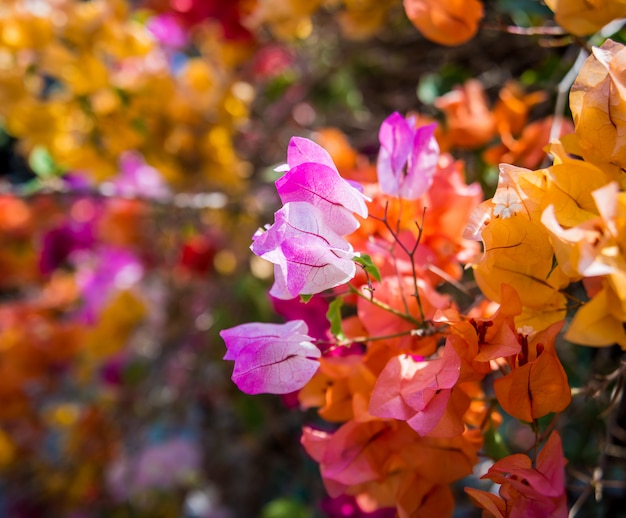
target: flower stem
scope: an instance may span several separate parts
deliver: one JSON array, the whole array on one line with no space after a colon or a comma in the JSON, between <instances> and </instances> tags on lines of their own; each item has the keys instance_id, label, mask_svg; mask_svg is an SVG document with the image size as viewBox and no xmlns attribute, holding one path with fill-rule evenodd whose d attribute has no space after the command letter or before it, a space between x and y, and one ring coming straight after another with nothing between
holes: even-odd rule
<instances>
[{"instance_id":1,"label":"flower stem","mask_svg":"<svg viewBox=\"0 0 626 518\"><path fill-rule=\"evenodd\" d=\"M415 325L420 329L423 325L423 320L419 320L412 316L406 313L403 313L399 311L385 303L378 300L373 297L373 294L369 296L366 295L359 289L350 284L348 286L351 293L355 294L360 297L367 301L384 310Z\"/></svg>"}]
</instances>

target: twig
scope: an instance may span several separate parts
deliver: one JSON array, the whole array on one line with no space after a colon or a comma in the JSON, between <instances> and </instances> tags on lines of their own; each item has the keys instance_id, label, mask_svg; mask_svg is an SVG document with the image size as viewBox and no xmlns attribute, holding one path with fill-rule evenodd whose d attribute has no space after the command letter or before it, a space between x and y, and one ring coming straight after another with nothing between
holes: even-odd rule
<instances>
[{"instance_id":1,"label":"twig","mask_svg":"<svg viewBox=\"0 0 626 518\"><path fill-rule=\"evenodd\" d=\"M348 285L350 292L358 296L380 308L402 319L419 327L423 326L423 321L419 321L409 314L403 313L399 311L385 303L373 298L368 297L362 293L362 291L350 284Z\"/></svg>"}]
</instances>

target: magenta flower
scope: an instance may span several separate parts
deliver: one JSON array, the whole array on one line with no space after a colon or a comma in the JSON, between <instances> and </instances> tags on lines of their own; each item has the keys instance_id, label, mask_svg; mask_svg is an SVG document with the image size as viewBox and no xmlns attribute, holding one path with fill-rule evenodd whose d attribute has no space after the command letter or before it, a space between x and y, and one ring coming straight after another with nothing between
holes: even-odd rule
<instances>
[{"instance_id":1,"label":"magenta flower","mask_svg":"<svg viewBox=\"0 0 626 518\"><path fill-rule=\"evenodd\" d=\"M72 218L68 218L59 226L52 228L43 234L41 242L41 251L39 259L39 268L41 273L46 276L51 274L65 263L75 251L88 249L94 246L95 241L94 232L94 218L84 221L77 221Z\"/></svg>"},{"instance_id":2,"label":"magenta flower","mask_svg":"<svg viewBox=\"0 0 626 518\"><path fill-rule=\"evenodd\" d=\"M302 303L296 303L292 300L281 299L274 297L270 297L273 308L276 313L286 320L302 320L307 324L309 335L320 340L327 340L330 326L328 319L326 316L329 307L329 303L326 297L319 295L314 295L306 304ZM346 349L342 347L337 349Z\"/></svg>"},{"instance_id":3,"label":"magenta flower","mask_svg":"<svg viewBox=\"0 0 626 518\"><path fill-rule=\"evenodd\" d=\"M170 13L165 13L152 17L146 24L148 29L160 43L167 47L176 49L184 47L188 42L188 36L174 14Z\"/></svg>"},{"instance_id":4,"label":"magenta flower","mask_svg":"<svg viewBox=\"0 0 626 518\"><path fill-rule=\"evenodd\" d=\"M383 508L370 512L362 511L357 503L356 498L350 495L343 494L334 498L329 497L322 501L321 508L328 518L396 518L396 508Z\"/></svg>"},{"instance_id":5,"label":"magenta flower","mask_svg":"<svg viewBox=\"0 0 626 518\"><path fill-rule=\"evenodd\" d=\"M257 255L275 264L275 280L270 292L272 296L283 299L290 299L302 294L315 294L344 283L353 278L356 273L356 266L352 260L355 255L351 245L327 225L320 209L306 202L289 202L275 214L275 223L265 231L260 230L253 237L252 251Z\"/></svg>"},{"instance_id":6,"label":"magenta flower","mask_svg":"<svg viewBox=\"0 0 626 518\"><path fill-rule=\"evenodd\" d=\"M320 146L308 139L297 137L293 137L290 141L288 149L287 166L278 170L288 169L287 173L276 181L277 190L283 203L294 202L307 202L319 208L325 223L335 232L341 236L354 232L360 225L353 212L366 219L368 212L364 194L353 184L341 177L329 154Z\"/></svg>"},{"instance_id":7,"label":"magenta flower","mask_svg":"<svg viewBox=\"0 0 626 518\"><path fill-rule=\"evenodd\" d=\"M172 195L162 175L154 168L146 163L142 155L133 151L129 151L122 154L120 158L120 172L117 177L112 180L112 190L111 194L128 198L141 197L157 200L167 200Z\"/></svg>"},{"instance_id":8,"label":"magenta flower","mask_svg":"<svg viewBox=\"0 0 626 518\"><path fill-rule=\"evenodd\" d=\"M145 274L145 267L140 258L130 251L122 248L108 247L101 247L90 251L84 250L73 253L71 257L71 263L77 267L76 280L81 292L82 306L79 312L79 319L89 323L94 323L114 292L131 288L139 283Z\"/></svg>"},{"instance_id":9,"label":"magenta flower","mask_svg":"<svg viewBox=\"0 0 626 518\"><path fill-rule=\"evenodd\" d=\"M232 379L241 391L248 394L268 393L285 394L301 389L313 376L319 367L318 359L321 355L320 350L313 344L304 321L296 320L283 324L261 323L247 323L221 331L220 335L225 342L227 349L224 359L236 361Z\"/></svg>"},{"instance_id":10,"label":"magenta flower","mask_svg":"<svg viewBox=\"0 0 626 518\"><path fill-rule=\"evenodd\" d=\"M433 136L436 124L430 124L415 129L413 118L404 119L399 113L395 112L383 121L379 131L380 149L377 164L378 180L383 193L407 199L417 199L427 191L432 183L439 156L439 147L436 140Z\"/></svg>"}]
</instances>

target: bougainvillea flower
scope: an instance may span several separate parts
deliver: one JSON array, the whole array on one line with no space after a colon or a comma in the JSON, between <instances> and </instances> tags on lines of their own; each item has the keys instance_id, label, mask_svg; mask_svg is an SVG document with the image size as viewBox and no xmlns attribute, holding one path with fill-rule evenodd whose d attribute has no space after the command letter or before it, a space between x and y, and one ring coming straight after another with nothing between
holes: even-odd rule
<instances>
[{"instance_id":1,"label":"bougainvillea flower","mask_svg":"<svg viewBox=\"0 0 626 518\"><path fill-rule=\"evenodd\" d=\"M396 518L396 508L387 508L381 509L371 512L366 512L361 509L353 496L345 495L341 495L334 498L327 498L322 501L320 505L322 510L328 518Z\"/></svg>"},{"instance_id":2,"label":"bougainvillea flower","mask_svg":"<svg viewBox=\"0 0 626 518\"><path fill-rule=\"evenodd\" d=\"M541 203L548 193L546 171L532 171L502 163L497 189L493 199L484 202L471 214L464 236L469 239L483 239L484 254L474 266L475 277L482 291L489 299L500 302L500 285L507 284L514 288L520 298L526 313L515 320L517 325L529 325L537 329L542 329L564 318L565 310L565 299L560 290L569 284L570 278L553 261L554 253L549 236L540 220L543 209Z\"/></svg>"},{"instance_id":3,"label":"bougainvillea flower","mask_svg":"<svg viewBox=\"0 0 626 518\"><path fill-rule=\"evenodd\" d=\"M367 199L357 187L340 176L329 154L320 146L308 139L297 137L293 137L290 141L288 149L287 173L276 181L276 187L281 200L285 204L289 202L307 202L319 208L322 221L335 232L340 235L346 235L355 231L360 225L353 212L366 219L368 213L365 201Z\"/></svg>"},{"instance_id":4,"label":"bougainvillea flower","mask_svg":"<svg viewBox=\"0 0 626 518\"><path fill-rule=\"evenodd\" d=\"M626 82L623 71L626 66L626 48L621 44L608 39L601 47L593 49L593 54L588 57L570 91L570 105L575 125L577 141L585 159L602 163L612 163L622 168L626 166Z\"/></svg>"},{"instance_id":5,"label":"bougainvillea flower","mask_svg":"<svg viewBox=\"0 0 626 518\"><path fill-rule=\"evenodd\" d=\"M330 325L326 316L329 305L328 299L320 295L316 295L305 303L296 303L292 300L281 299L270 296L270 300L275 312L286 320L303 320L307 325L309 335L320 340L327 340Z\"/></svg>"},{"instance_id":6,"label":"bougainvillea flower","mask_svg":"<svg viewBox=\"0 0 626 518\"><path fill-rule=\"evenodd\" d=\"M486 144L495 135L495 122L494 117L489 108L486 95L481 82L475 79L470 79L461 86L457 86L453 90L438 98L434 102L435 106L444 112L446 119L446 132L445 136L451 146L473 149Z\"/></svg>"},{"instance_id":7,"label":"bougainvillea flower","mask_svg":"<svg viewBox=\"0 0 626 518\"><path fill-rule=\"evenodd\" d=\"M552 203L543 212L541 221L549 232L557 260L565 272L573 278L578 278L582 276L595 276L608 274L614 271L614 267L602 255L602 249L615 244L611 233L602 217L598 216L590 218L579 225L564 229L557 218L556 208ZM612 182L590 193L603 210L612 212L616 209L617 201L618 187L616 183ZM580 211L580 204L576 205Z\"/></svg>"},{"instance_id":8,"label":"bougainvillea flower","mask_svg":"<svg viewBox=\"0 0 626 518\"><path fill-rule=\"evenodd\" d=\"M309 428L303 428L302 443L307 453L320 463L320 467L326 488L330 496L338 496L344 492L345 486L376 480L382 477L384 473L384 468L377 455L377 451L389 449L389 437L393 435L393 428L387 422L375 420L362 423L354 421L349 421L343 425L333 434Z\"/></svg>"},{"instance_id":9,"label":"bougainvillea flower","mask_svg":"<svg viewBox=\"0 0 626 518\"><path fill-rule=\"evenodd\" d=\"M407 276L399 278L391 276L385 276L380 283L373 283L375 301L392 307L398 314L394 314L364 298L359 298L357 305L358 316L367 332L372 337L391 335L398 333L407 332L406 336L371 342L368 348L370 354L380 348L388 348L392 350L394 356L401 353L405 353L429 356L435 352L438 338L434 336L430 337L418 337L409 333L416 327L415 322L398 316L406 313L409 317L420 318L418 306L415 296L415 284L413 279ZM439 293L425 281L418 278L417 283L425 319L429 320L434 316L437 309L443 309L450 306L450 298Z\"/></svg>"},{"instance_id":10,"label":"bougainvillea flower","mask_svg":"<svg viewBox=\"0 0 626 518\"><path fill-rule=\"evenodd\" d=\"M467 239L481 240L483 232L494 218L499 217L507 219L521 212L529 219L539 219L540 214L539 203L540 198L545 194L545 179L543 174L507 164L500 164L497 188L493 198L482 203L470 214L463 236Z\"/></svg>"},{"instance_id":11,"label":"bougainvillea flower","mask_svg":"<svg viewBox=\"0 0 626 518\"><path fill-rule=\"evenodd\" d=\"M381 145L377 163L378 179L382 193L411 200L419 198L431 186L437 165L439 154L439 147L434 136L436 124L431 124L416 128L414 118L405 119L399 113L395 112L383 121L379 131L379 140Z\"/></svg>"},{"instance_id":12,"label":"bougainvillea flower","mask_svg":"<svg viewBox=\"0 0 626 518\"><path fill-rule=\"evenodd\" d=\"M452 516L453 501L447 484L471 473L481 441L474 442L467 434L452 438L421 438L405 422L373 420L362 422L352 420L343 425L335 432L331 433L306 427L303 430L302 443L307 453L319 463L324 485L333 498L345 493L355 495L361 508L368 511L391 506L397 507L399 517L406 518L417 516Z\"/></svg>"},{"instance_id":13,"label":"bougainvillea flower","mask_svg":"<svg viewBox=\"0 0 626 518\"><path fill-rule=\"evenodd\" d=\"M478 0L404 0L404 7L408 18L423 35L430 40L437 43L450 46L459 45L466 42L476 34L479 22L483 16L483 4Z\"/></svg>"},{"instance_id":14,"label":"bougainvillea flower","mask_svg":"<svg viewBox=\"0 0 626 518\"><path fill-rule=\"evenodd\" d=\"M146 24L148 29L160 43L168 47L175 48L179 48L184 47L187 43L188 37L175 15L171 13L164 13L150 18Z\"/></svg>"},{"instance_id":15,"label":"bougainvillea flower","mask_svg":"<svg viewBox=\"0 0 626 518\"><path fill-rule=\"evenodd\" d=\"M547 174L548 188L542 200L542 208L553 205L555 216L559 223L566 227L574 227L596 217L599 213L599 206L594 197L594 192L598 191L609 183L610 177L603 168L598 167L591 163L580 160L569 159L560 163L556 163L543 171ZM614 201L610 206L615 206Z\"/></svg>"},{"instance_id":16,"label":"bougainvillea flower","mask_svg":"<svg viewBox=\"0 0 626 518\"><path fill-rule=\"evenodd\" d=\"M497 130L504 143L508 145L510 140L515 136L520 134L527 125L529 115L532 107L548 98L546 92L541 91L537 91L530 93L525 93L521 85L514 81L508 81L500 90L498 96L498 100L494 106L493 113Z\"/></svg>"},{"instance_id":17,"label":"bougainvillea flower","mask_svg":"<svg viewBox=\"0 0 626 518\"><path fill-rule=\"evenodd\" d=\"M569 279L558 266L553 266L553 251L547 234L541 225L519 216L518 217L500 218L492 220L484 230L482 234L485 250L483 258L474 269L476 279L486 296L495 301L500 301L500 286L504 283L512 286L520 297L524 306L531 307L546 306L553 303L564 307L562 297L555 298L559 291L569 283Z\"/></svg>"},{"instance_id":18,"label":"bougainvillea flower","mask_svg":"<svg viewBox=\"0 0 626 518\"><path fill-rule=\"evenodd\" d=\"M615 19L626 17L626 1L622 0L595 0L591 2L587 0L545 0L545 4L555 13L555 21L569 32L577 36L582 36L589 35L599 30L605 25Z\"/></svg>"},{"instance_id":19,"label":"bougainvillea flower","mask_svg":"<svg viewBox=\"0 0 626 518\"><path fill-rule=\"evenodd\" d=\"M522 306L519 297L513 288L503 283L501 287L500 301L502 301L497 310L490 318L472 318L467 321L450 322L450 328L452 332L447 339L464 361L473 368L461 370L460 381L478 381L491 371L489 362L498 358L516 355L521 349L515 328L514 318L522 312ZM444 322L448 320L444 316L440 321Z\"/></svg>"},{"instance_id":20,"label":"bougainvillea flower","mask_svg":"<svg viewBox=\"0 0 626 518\"><path fill-rule=\"evenodd\" d=\"M502 142L490 148L483 153L483 159L488 163L496 165L502 163L514 164L522 167L534 169L539 168L546 158L545 146L549 143L551 129L556 123L560 127L559 136L574 133L574 127L570 120L560 117L555 121L554 117L550 116L527 124L517 139L512 137L507 139L501 134Z\"/></svg>"},{"instance_id":21,"label":"bougainvillea flower","mask_svg":"<svg viewBox=\"0 0 626 518\"><path fill-rule=\"evenodd\" d=\"M65 263L74 251L87 249L95 243L93 219L85 222L76 221L70 218L61 225L49 230L42 236L41 245L41 251L39 259L39 268L42 274L48 275Z\"/></svg>"},{"instance_id":22,"label":"bougainvillea flower","mask_svg":"<svg viewBox=\"0 0 626 518\"><path fill-rule=\"evenodd\" d=\"M515 356L508 358L512 369L510 373L494 381L494 390L499 403L506 412L519 419L527 422L531 422L552 412L560 412L568 406L571 400L571 391L566 374L558 358L554 345L555 338L562 328L565 321L561 321L540 332L530 336L522 333L518 334L521 345L521 351Z\"/></svg>"},{"instance_id":23,"label":"bougainvillea flower","mask_svg":"<svg viewBox=\"0 0 626 518\"><path fill-rule=\"evenodd\" d=\"M353 353L341 356L324 357L320 359L320 369L309 383L298 394L301 408L319 407L318 413L323 419L333 422L344 422L350 419L363 420L371 419L368 409L368 401L373 387L376 382L376 376L364 363L361 355Z\"/></svg>"},{"instance_id":24,"label":"bougainvillea flower","mask_svg":"<svg viewBox=\"0 0 626 518\"><path fill-rule=\"evenodd\" d=\"M292 137L289 142L287 152L287 164L279 167L277 170L289 170L305 163L315 163L327 166L332 169L336 169L335 163L329 153L320 145L309 139L301 137Z\"/></svg>"},{"instance_id":25,"label":"bougainvillea flower","mask_svg":"<svg viewBox=\"0 0 626 518\"><path fill-rule=\"evenodd\" d=\"M528 119L532 107L548 98L546 92L540 91L525 93L521 86L513 81L508 81L499 92L499 98L493 109L493 116L498 134L501 142L491 147L483 154L483 158L489 163L496 165L503 163L512 164L529 168L538 168L546 157L544 149L547 144L555 122L553 117L547 117L529 124ZM557 121L560 128L560 135L573 132L573 126L570 121L559 117Z\"/></svg>"},{"instance_id":26,"label":"bougainvillea flower","mask_svg":"<svg viewBox=\"0 0 626 518\"><path fill-rule=\"evenodd\" d=\"M457 405L448 409L453 388L459 379L461 360L454 348L448 344L444 349L441 357L429 360L417 361L407 354L390 359L378 378L370 399L370 411L375 417L392 418L405 421L422 436L431 434L442 419L447 410L452 410L444 428L437 430L435 436L442 437L460 435L464 429L462 415L469 404L458 413ZM465 402L459 401L461 407Z\"/></svg>"},{"instance_id":27,"label":"bougainvillea flower","mask_svg":"<svg viewBox=\"0 0 626 518\"><path fill-rule=\"evenodd\" d=\"M291 202L275 213L275 223L266 230L257 232L253 237L252 251L257 255L275 264L275 280L270 292L272 296L283 299L290 299L302 294L314 294L344 283L353 278L356 272L356 266L352 260L355 255L351 245L326 225L320 209L306 202Z\"/></svg>"},{"instance_id":28,"label":"bougainvillea flower","mask_svg":"<svg viewBox=\"0 0 626 518\"><path fill-rule=\"evenodd\" d=\"M620 272L619 276L615 274L603 278L602 284L603 288L581 307L576 312L564 336L566 340L575 343L590 346L610 346L617 343L626 351L626 332L623 325L626 320L626 315L621 309L622 301L613 287L617 279L623 285L626 281L624 274Z\"/></svg>"},{"instance_id":29,"label":"bougainvillea flower","mask_svg":"<svg viewBox=\"0 0 626 518\"><path fill-rule=\"evenodd\" d=\"M144 274L144 266L138 257L132 252L121 248L103 247L93 252L79 251L72 255L72 261L78 268L76 278L82 294L83 304L80 314L85 321L93 323L112 295L122 290L126 290L136 285L142 278Z\"/></svg>"},{"instance_id":30,"label":"bougainvillea flower","mask_svg":"<svg viewBox=\"0 0 626 518\"><path fill-rule=\"evenodd\" d=\"M248 394L268 393L283 394L293 392L303 387L312 377L319 368L320 351L312 342L312 338L307 335L308 329L303 321L296 320L283 324L261 323L247 323L219 332L228 349L223 359L236 361L232 377L240 390Z\"/></svg>"},{"instance_id":31,"label":"bougainvillea flower","mask_svg":"<svg viewBox=\"0 0 626 518\"><path fill-rule=\"evenodd\" d=\"M473 488L464 489L479 506L483 508L487 515L497 518L564 518L568 516L568 511L565 490L565 460L563 456L561 440L558 432L553 431L538 455L535 467L528 456L521 454L510 455L496 462L482 478L487 478L500 485L499 496Z\"/></svg>"},{"instance_id":32,"label":"bougainvillea flower","mask_svg":"<svg viewBox=\"0 0 626 518\"><path fill-rule=\"evenodd\" d=\"M164 491L184 484L191 481L199 473L200 467L201 452L198 444L186 438L176 437L147 447L131 458L121 457L114 461L107 470L106 478L109 488L118 500L131 499L139 493L151 490L159 490Z\"/></svg>"},{"instance_id":33,"label":"bougainvillea flower","mask_svg":"<svg viewBox=\"0 0 626 518\"><path fill-rule=\"evenodd\" d=\"M147 164L141 155L136 152L125 152L120 157L119 165L120 172L118 176L112 180L113 190L113 194L118 196L131 198L138 197L160 200L167 199L172 195L161 173L153 167Z\"/></svg>"},{"instance_id":34,"label":"bougainvillea flower","mask_svg":"<svg viewBox=\"0 0 626 518\"><path fill-rule=\"evenodd\" d=\"M619 192L618 182L611 182L587 194L595 203L595 207L586 207L599 213L577 225L567 228L561 225L554 205L549 205L542 214L542 221L550 235L557 261L566 273L576 280L583 276L591 300L578 309L566 333L567 340L577 343L594 346L606 346L617 343L626 348L626 336L623 325L626 320L626 308L623 302L626 289L626 263L622 255L618 252L623 242L624 225L623 216L626 205L626 196ZM577 213L583 212L584 204L577 202L575 209ZM589 290L590 279L594 280L595 289Z\"/></svg>"}]
</instances>

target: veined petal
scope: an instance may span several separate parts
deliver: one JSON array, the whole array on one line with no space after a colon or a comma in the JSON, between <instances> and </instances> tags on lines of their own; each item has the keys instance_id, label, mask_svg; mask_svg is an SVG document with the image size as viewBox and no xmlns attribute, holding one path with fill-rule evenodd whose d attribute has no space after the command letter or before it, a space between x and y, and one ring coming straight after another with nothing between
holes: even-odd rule
<instances>
[{"instance_id":1,"label":"veined petal","mask_svg":"<svg viewBox=\"0 0 626 518\"><path fill-rule=\"evenodd\" d=\"M228 350L224 358L236 361L232 379L242 391L249 394L268 393L282 394L292 392L301 388L311 379L319 367L320 350L311 342L312 338L307 335L308 330L304 321L299 320L284 324L254 323L243 324L220 332Z\"/></svg>"},{"instance_id":2,"label":"veined petal","mask_svg":"<svg viewBox=\"0 0 626 518\"><path fill-rule=\"evenodd\" d=\"M255 235L251 248L255 254L275 264L275 283L269 293L278 298L286 299L293 298L300 294L314 294L347 282L356 274L356 267L353 261L354 253L351 245L326 224L319 208L306 202L289 202L275 214L275 223L266 232Z\"/></svg>"},{"instance_id":3,"label":"veined petal","mask_svg":"<svg viewBox=\"0 0 626 518\"><path fill-rule=\"evenodd\" d=\"M311 140L300 137L292 137L290 140L287 153L287 159L288 167L291 169L305 163L315 163L326 166L337 172L337 169L329 153L322 147Z\"/></svg>"},{"instance_id":4,"label":"veined petal","mask_svg":"<svg viewBox=\"0 0 626 518\"><path fill-rule=\"evenodd\" d=\"M435 123L417 128L414 138L412 151L409 157L406 176L401 181L399 196L406 199L416 199L423 195L430 187L432 184L438 161L440 149L434 135L436 125Z\"/></svg>"},{"instance_id":5,"label":"veined petal","mask_svg":"<svg viewBox=\"0 0 626 518\"><path fill-rule=\"evenodd\" d=\"M377 162L378 177L380 188L383 193L408 199L416 199L426 192L431 185L436 170L439 154L439 147L434 137L435 123L415 129L411 119L407 120L396 112L383 121L379 131L379 140L381 145Z\"/></svg>"},{"instance_id":6,"label":"veined petal","mask_svg":"<svg viewBox=\"0 0 626 518\"><path fill-rule=\"evenodd\" d=\"M367 217L368 211L365 203L366 197L338 174L335 168L322 163L305 162L293 167L283 176L276 181L277 190L283 203L296 202L306 202L319 208L321 212L321 217L331 229L340 235L346 235L355 231L360 225L359 221L353 216L353 212L364 218Z\"/></svg>"}]
</instances>

